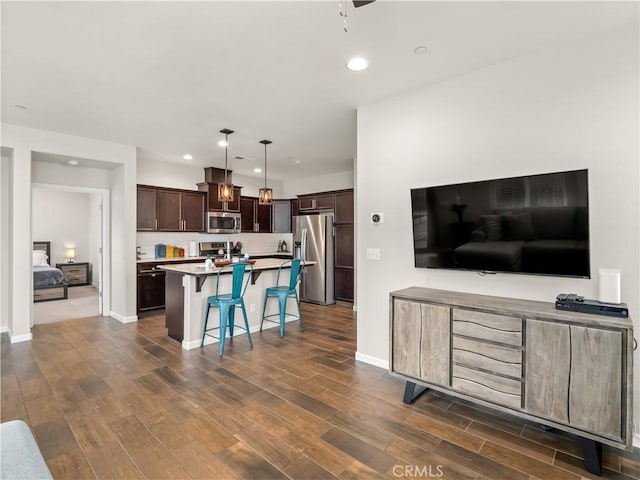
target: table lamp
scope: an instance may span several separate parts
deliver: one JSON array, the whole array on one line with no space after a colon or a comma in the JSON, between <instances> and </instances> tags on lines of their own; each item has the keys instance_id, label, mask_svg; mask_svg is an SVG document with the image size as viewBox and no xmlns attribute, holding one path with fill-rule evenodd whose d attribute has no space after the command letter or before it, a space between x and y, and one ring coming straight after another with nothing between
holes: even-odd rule
<instances>
[{"instance_id":1,"label":"table lamp","mask_svg":"<svg viewBox=\"0 0 640 480\"><path fill-rule=\"evenodd\" d=\"M75 247L69 247L66 250L67 263L73 263L75 258Z\"/></svg>"}]
</instances>

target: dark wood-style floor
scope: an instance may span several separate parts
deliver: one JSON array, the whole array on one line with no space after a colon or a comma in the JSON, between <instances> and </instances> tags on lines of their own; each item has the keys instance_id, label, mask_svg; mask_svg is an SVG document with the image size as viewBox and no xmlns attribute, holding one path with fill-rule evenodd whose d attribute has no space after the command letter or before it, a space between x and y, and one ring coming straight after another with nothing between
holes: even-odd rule
<instances>
[{"instance_id":1,"label":"dark wood-style floor","mask_svg":"<svg viewBox=\"0 0 640 480\"><path fill-rule=\"evenodd\" d=\"M355 317L349 307L302 305L307 329L300 333L297 323L287 325L285 339L280 339L275 328L254 336L255 347L251 350L243 336L227 344L223 359L217 356L217 344L187 352L166 336L163 316L150 316L128 326L102 316L35 327L33 341L12 345L2 336L1 420L23 419L30 425L55 479L118 478L304 479L427 478L476 479L563 479L598 478L582 470L579 447L568 437L542 431L534 424L474 407L440 394L427 392L411 405L402 404L403 383L386 375L386 371L355 361ZM640 478L640 458L612 449L606 449L604 478Z\"/></svg>"}]
</instances>

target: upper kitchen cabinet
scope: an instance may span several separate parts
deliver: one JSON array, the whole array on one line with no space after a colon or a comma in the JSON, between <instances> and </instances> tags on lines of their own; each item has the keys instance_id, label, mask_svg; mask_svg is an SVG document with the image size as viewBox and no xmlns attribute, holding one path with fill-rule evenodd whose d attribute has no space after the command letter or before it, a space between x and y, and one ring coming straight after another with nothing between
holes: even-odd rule
<instances>
[{"instance_id":1,"label":"upper kitchen cabinet","mask_svg":"<svg viewBox=\"0 0 640 480\"><path fill-rule=\"evenodd\" d=\"M137 190L137 231L155 231L157 228L156 219L157 221L157 189L154 187L147 187L138 185Z\"/></svg>"},{"instance_id":2,"label":"upper kitchen cabinet","mask_svg":"<svg viewBox=\"0 0 640 480\"><path fill-rule=\"evenodd\" d=\"M353 191L351 190L335 194L335 208L334 221L338 224L354 224L354 210Z\"/></svg>"},{"instance_id":3,"label":"upper kitchen cabinet","mask_svg":"<svg viewBox=\"0 0 640 480\"><path fill-rule=\"evenodd\" d=\"M206 194L199 192L141 185L137 189L137 231L191 232L201 232L205 230L205 206Z\"/></svg>"},{"instance_id":4,"label":"upper kitchen cabinet","mask_svg":"<svg viewBox=\"0 0 640 480\"><path fill-rule=\"evenodd\" d=\"M220 202L218 199L218 183L206 182L198 183L198 188L199 190L207 193L208 200L207 203L208 211L240 212L240 205L241 187L234 186L234 197L233 202Z\"/></svg>"},{"instance_id":5,"label":"upper kitchen cabinet","mask_svg":"<svg viewBox=\"0 0 640 480\"><path fill-rule=\"evenodd\" d=\"M252 197L241 197L240 200L241 226L241 232L248 232L271 233L272 211L271 205L259 205L258 198Z\"/></svg>"},{"instance_id":6,"label":"upper kitchen cabinet","mask_svg":"<svg viewBox=\"0 0 640 480\"><path fill-rule=\"evenodd\" d=\"M273 200L271 213L272 215L272 233L292 233L291 226L292 205L290 200Z\"/></svg>"},{"instance_id":7,"label":"upper kitchen cabinet","mask_svg":"<svg viewBox=\"0 0 640 480\"><path fill-rule=\"evenodd\" d=\"M298 196L298 208L299 212L322 210L334 210L334 195L330 193L326 194L315 194Z\"/></svg>"}]
</instances>

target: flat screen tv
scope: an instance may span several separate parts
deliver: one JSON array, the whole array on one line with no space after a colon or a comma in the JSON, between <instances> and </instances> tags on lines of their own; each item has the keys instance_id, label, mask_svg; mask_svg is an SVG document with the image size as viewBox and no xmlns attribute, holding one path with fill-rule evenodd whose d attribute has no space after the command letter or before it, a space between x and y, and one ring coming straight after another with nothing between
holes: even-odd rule
<instances>
[{"instance_id":1,"label":"flat screen tv","mask_svg":"<svg viewBox=\"0 0 640 480\"><path fill-rule=\"evenodd\" d=\"M588 190L588 172L587 169L411 189L411 195L415 267L470 270L482 273L499 273L535 274L586 278L590 277Z\"/></svg>"}]
</instances>

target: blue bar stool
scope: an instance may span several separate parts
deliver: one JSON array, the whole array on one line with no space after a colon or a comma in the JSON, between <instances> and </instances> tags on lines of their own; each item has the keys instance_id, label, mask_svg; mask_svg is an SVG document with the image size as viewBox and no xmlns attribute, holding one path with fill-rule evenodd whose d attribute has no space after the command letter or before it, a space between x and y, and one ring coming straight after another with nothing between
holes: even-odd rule
<instances>
[{"instance_id":1,"label":"blue bar stool","mask_svg":"<svg viewBox=\"0 0 640 480\"><path fill-rule=\"evenodd\" d=\"M253 348L243 297L253 272L253 265L241 262L227 265L220 268L217 273L216 282L216 291L215 295L209 296L206 301L207 302L206 309L201 347L203 347L206 335L219 339L219 356L223 355L224 351L226 332L228 326L230 339L233 337L234 326L235 308L240 306L244 319L244 328L239 326L239 328L243 328L247 333L249 344ZM221 275L231 271L231 275L232 289L231 293L219 293ZM219 326L207 329L209 313L211 307L219 307ZM219 330L219 337L207 332ZM248 275L244 275L248 270Z\"/></svg>"},{"instance_id":2,"label":"blue bar stool","mask_svg":"<svg viewBox=\"0 0 640 480\"><path fill-rule=\"evenodd\" d=\"M284 336L285 319L287 315L300 319L300 329L304 331L304 326L300 308L299 300L296 289L304 268L299 258L282 263L279 268L276 280L276 286L266 288L261 321L260 331L262 331L263 323L265 320L280 324L280 337ZM272 297L277 297L279 302L279 313L265 316L267 300ZM298 316L286 312L286 304L289 297L295 297L298 310ZM280 285L280 272L290 266L290 276L288 285ZM270 320L269 317L278 316L280 321Z\"/></svg>"}]
</instances>

